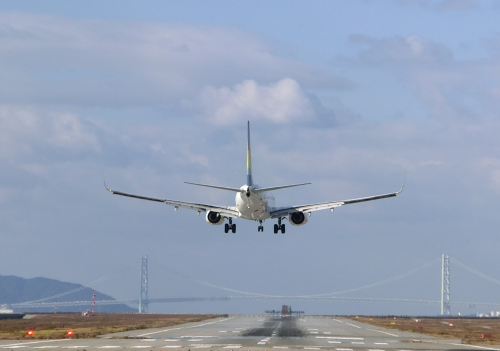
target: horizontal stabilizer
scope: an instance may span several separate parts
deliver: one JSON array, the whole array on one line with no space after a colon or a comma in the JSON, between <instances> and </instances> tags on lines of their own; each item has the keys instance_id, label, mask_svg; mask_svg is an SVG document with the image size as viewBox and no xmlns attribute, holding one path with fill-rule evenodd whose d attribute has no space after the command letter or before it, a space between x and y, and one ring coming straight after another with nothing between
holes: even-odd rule
<instances>
[{"instance_id":1,"label":"horizontal stabilizer","mask_svg":"<svg viewBox=\"0 0 500 351\"><path fill-rule=\"evenodd\" d=\"M206 187L213 188L223 190L231 191L236 192L244 192L246 191L239 188L235 188L218 186L202 184L186 182L183 183L193 185Z\"/></svg>"},{"instance_id":2,"label":"horizontal stabilizer","mask_svg":"<svg viewBox=\"0 0 500 351\"><path fill-rule=\"evenodd\" d=\"M260 188L254 189L255 194L256 193L270 191L287 188L294 187L312 184L310 183L300 183L302 184L297 184L281 186L274 187Z\"/></svg>"}]
</instances>

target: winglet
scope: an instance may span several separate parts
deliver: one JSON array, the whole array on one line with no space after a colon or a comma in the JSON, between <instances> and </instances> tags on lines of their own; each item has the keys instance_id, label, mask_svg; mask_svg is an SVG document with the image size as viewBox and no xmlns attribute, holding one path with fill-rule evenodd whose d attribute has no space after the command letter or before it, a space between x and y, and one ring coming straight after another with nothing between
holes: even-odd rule
<instances>
[{"instance_id":1,"label":"winglet","mask_svg":"<svg viewBox=\"0 0 500 351\"><path fill-rule=\"evenodd\" d=\"M398 194L403 192L404 188L406 174L406 170L404 173L402 185L400 190L397 192Z\"/></svg>"},{"instance_id":2,"label":"winglet","mask_svg":"<svg viewBox=\"0 0 500 351\"><path fill-rule=\"evenodd\" d=\"M248 120L247 125L247 184L245 185L249 186L253 186L252 172L251 167L251 157L250 138L250 125Z\"/></svg>"},{"instance_id":3,"label":"winglet","mask_svg":"<svg viewBox=\"0 0 500 351\"><path fill-rule=\"evenodd\" d=\"M106 190L112 193L113 193L113 191L107 187L104 175L104 173L102 173L104 186Z\"/></svg>"}]
</instances>

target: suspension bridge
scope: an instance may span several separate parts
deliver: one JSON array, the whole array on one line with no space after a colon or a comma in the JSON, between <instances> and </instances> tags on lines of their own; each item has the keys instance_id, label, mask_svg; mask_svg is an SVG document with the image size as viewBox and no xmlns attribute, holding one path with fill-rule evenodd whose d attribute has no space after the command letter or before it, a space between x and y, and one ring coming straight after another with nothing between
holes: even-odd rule
<instances>
[{"instance_id":1,"label":"suspension bridge","mask_svg":"<svg viewBox=\"0 0 500 351\"><path fill-rule=\"evenodd\" d=\"M415 304L440 306L440 315L451 315L451 306L500 307L500 302L474 302L450 301L450 262L459 266L476 275L493 283L500 285L500 281L476 270L446 255L445 255L424 265L394 277L370 284L350 289L330 293L311 295L269 295L242 291L220 286L188 277L188 279L200 284L226 291L240 294L221 297L194 297L162 298L148 299L148 256L143 256L141 262L140 295L138 299L118 300L83 301L72 301L58 302L57 306L88 306L93 305L97 306L127 304L138 304L140 313L148 313L149 304L163 303L240 301L251 300L280 300L317 301L332 301L355 302L401 304ZM431 266L441 261L441 300L435 300L373 298L352 297L341 297L337 295L371 288L401 279ZM104 277L84 286L63 293L32 301L10 304L11 308L17 309L30 308L50 308L54 306L54 300L61 297L89 287L91 285L109 278ZM163 266L166 270L172 270Z\"/></svg>"}]
</instances>

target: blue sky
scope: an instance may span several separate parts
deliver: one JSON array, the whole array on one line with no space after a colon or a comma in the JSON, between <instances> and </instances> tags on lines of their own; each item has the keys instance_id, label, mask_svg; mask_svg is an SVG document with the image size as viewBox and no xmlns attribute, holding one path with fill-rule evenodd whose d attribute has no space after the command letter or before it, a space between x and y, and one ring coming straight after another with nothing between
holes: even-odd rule
<instances>
[{"instance_id":1,"label":"blue sky","mask_svg":"<svg viewBox=\"0 0 500 351\"><path fill-rule=\"evenodd\" d=\"M142 255L195 278L239 290L268 294L319 294L359 287L394 276L430 262L444 253L491 276L500 277L496 255L500 182L499 134L500 90L500 34L497 23L500 6L494 1L451 0L391 1L291 1L257 2L219 1L87 1L85 6L63 1L3 1L0 5L0 181L0 274L27 277L42 276L79 283L89 282L132 263L139 262ZM398 190L405 170L408 176L404 193L398 198L339 208L333 215L329 211L314 213L305 227L287 227L287 235L272 235L272 221L265 222L265 233L257 233L257 223L238 221L238 235L227 235L192 212L110 195L102 187L102 172L111 188L162 198L233 205L233 194L183 185L187 181L238 187L245 181L246 120L251 121L254 180L263 187L312 181L311 186L274 192L278 205L300 204L353 198ZM356 293L352 296L439 299L439 268L438 264L407 279ZM167 275L151 266L151 297L216 296L227 293ZM293 306L311 313L437 313L437 307L301 303ZM452 267L452 299L466 301L496 301L498 287ZM154 306L156 312L259 312L276 306L261 301L244 303ZM135 298L138 292L138 270L106 281L94 287L117 298Z\"/></svg>"}]
</instances>

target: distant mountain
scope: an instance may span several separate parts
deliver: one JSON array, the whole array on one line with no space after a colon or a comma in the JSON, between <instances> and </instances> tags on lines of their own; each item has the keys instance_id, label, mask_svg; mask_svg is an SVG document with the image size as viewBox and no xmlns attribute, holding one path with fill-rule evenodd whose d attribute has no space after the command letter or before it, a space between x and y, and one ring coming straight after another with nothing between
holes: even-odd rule
<instances>
[{"instance_id":1,"label":"distant mountain","mask_svg":"<svg viewBox=\"0 0 500 351\"><path fill-rule=\"evenodd\" d=\"M80 288L82 289L73 293L44 301L49 302L77 301L91 301L93 290L89 288L82 288L82 285L71 283L40 277L26 279L14 276L4 276L0 275L0 304L6 304L19 303L37 300L67 292ZM95 312L137 312L137 309L132 308L124 304L118 305L95 306ZM90 306L57 307L58 312L81 312L90 310L91 306ZM26 308L21 312L54 312L54 307L50 308ZM95 300L114 300L114 298L94 290L96 295Z\"/></svg>"}]
</instances>

